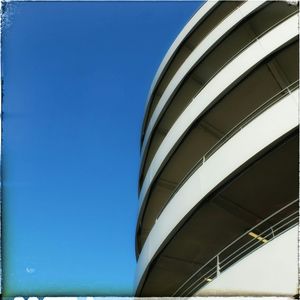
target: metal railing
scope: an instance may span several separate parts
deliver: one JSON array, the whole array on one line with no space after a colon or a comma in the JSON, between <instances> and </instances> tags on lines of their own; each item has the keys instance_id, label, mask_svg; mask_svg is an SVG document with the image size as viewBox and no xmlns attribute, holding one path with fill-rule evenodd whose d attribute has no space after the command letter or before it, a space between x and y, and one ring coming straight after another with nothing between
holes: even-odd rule
<instances>
[{"instance_id":1,"label":"metal railing","mask_svg":"<svg viewBox=\"0 0 300 300\"><path fill-rule=\"evenodd\" d=\"M295 11L291 13L269 27L257 36L252 40L246 44L231 57L219 68L217 70L206 82L192 98L188 102L186 107L189 105L212 80L219 73L230 63L238 56L247 49L248 49L250 45L254 44L255 42L259 41L260 38L273 29L294 15L298 13L298 10L295 10Z\"/></svg>"},{"instance_id":2,"label":"metal railing","mask_svg":"<svg viewBox=\"0 0 300 300\"><path fill-rule=\"evenodd\" d=\"M182 297L186 296L190 296L194 294L202 287L220 275L225 270L259 248L298 224L299 220L299 214L298 210L299 206L299 199L296 199L269 216L240 236L224 248L216 255L200 268L191 276L174 292L172 296L178 296Z\"/></svg>"},{"instance_id":3,"label":"metal railing","mask_svg":"<svg viewBox=\"0 0 300 300\"><path fill-rule=\"evenodd\" d=\"M254 119L264 112L271 106L278 102L293 91L298 88L299 84L299 79L288 86L284 89L277 93L253 111L247 116L243 119L227 133L211 148L197 161L189 171L182 179L168 198L168 199L158 214L157 219L159 218L162 212L171 200L180 189L186 182L195 172L200 167L223 145L236 134Z\"/></svg>"}]
</instances>

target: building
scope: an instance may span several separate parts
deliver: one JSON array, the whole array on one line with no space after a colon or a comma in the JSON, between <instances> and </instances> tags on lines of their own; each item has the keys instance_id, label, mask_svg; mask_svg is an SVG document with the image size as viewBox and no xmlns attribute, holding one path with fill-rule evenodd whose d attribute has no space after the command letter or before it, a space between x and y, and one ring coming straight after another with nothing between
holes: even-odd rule
<instances>
[{"instance_id":1,"label":"building","mask_svg":"<svg viewBox=\"0 0 300 300\"><path fill-rule=\"evenodd\" d=\"M294 2L245 1L208 1L203 5L182 30L168 51L157 72L150 90L142 129L140 178L139 183L139 213L136 232L136 253L138 261L136 279L136 296L248 295L280 295L293 296L298 293L298 265L297 261L298 231L298 84L299 75L298 66L298 5Z\"/></svg>"}]
</instances>

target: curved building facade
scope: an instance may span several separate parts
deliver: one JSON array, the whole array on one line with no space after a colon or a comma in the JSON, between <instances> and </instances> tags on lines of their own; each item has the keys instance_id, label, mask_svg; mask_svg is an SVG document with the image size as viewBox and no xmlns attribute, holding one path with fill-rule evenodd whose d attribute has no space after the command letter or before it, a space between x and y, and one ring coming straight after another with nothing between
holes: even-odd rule
<instances>
[{"instance_id":1,"label":"curved building facade","mask_svg":"<svg viewBox=\"0 0 300 300\"><path fill-rule=\"evenodd\" d=\"M298 3L292 2L263 1L207 1L185 26L165 56L151 86L145 112L141 138L141 161L139 179L139 212L136 231L136 253L137 259L136 296L249 295L273 295L292 296L298 294L298 264L297 260L298 230L298 176L299 172L298 95L299 80Z\"/></svg>"}]
</instances>

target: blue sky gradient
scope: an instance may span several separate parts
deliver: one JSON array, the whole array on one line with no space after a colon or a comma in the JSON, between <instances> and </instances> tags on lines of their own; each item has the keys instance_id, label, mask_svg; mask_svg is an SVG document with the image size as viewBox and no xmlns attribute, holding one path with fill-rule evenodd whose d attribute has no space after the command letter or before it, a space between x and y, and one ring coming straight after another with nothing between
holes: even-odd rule
<instances>
[{"instance_id":1,"label":"blue sky gradient","mask_svg":"<svg viewBox=\"0 0 300 300\"><path fill-rule=\"evenodd\" d=\"M134 239L138 203L137 194L137 182L139 163L139 147L140 131L147 94L156 71L165 53L180 30L202 3L195 2L54 2L11 2L6 4L6 16L3 30L2 61L3 93L3 216L4 292L6 296L27 295L92 295L132 295L135 269L136 265Z\"/></svg>"}]
</instances>

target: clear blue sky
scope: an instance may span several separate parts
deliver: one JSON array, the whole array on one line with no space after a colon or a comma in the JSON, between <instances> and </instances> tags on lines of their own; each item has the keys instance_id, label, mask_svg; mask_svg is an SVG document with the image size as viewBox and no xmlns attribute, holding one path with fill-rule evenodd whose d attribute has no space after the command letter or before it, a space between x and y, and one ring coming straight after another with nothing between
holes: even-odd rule
<instances>
[{"instance_id":1,"label":"clear blue sky","mask_svg":"<svg viewBox=\"0 0 300 300\"><path fill-rule=\"evenodd\" d=\"M4 80L3 127L3 215L4 289L6 295L132 295L136 263L135 256L134 237L138 203L137 194L137 182L139 162L139 138L146 97L153 78L162 58L180 30L201 4L200 2L54 2L11 2L6 4L6 14L2 50L2 75Z\"/></svg>"}]
</instances>

